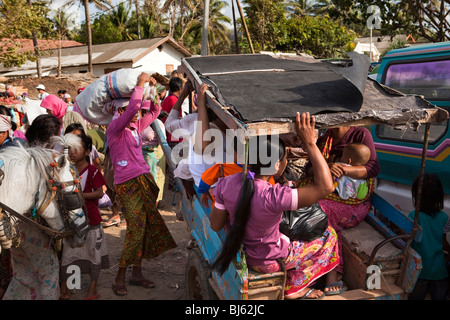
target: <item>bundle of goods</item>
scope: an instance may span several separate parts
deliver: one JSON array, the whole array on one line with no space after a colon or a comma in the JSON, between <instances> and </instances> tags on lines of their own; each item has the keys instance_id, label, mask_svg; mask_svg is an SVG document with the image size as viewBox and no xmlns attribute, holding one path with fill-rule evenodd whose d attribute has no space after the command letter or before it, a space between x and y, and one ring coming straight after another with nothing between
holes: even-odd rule
<instances>
[{"instance_id":1,"label":"bundle of goods","mask_svg":"<svg viewBox=\"0 0 450 320\"><path fill-rule=\"evenodd\" d=\"M112 121L115 111L116 100L130 98L137 83L137 81L142 71L134 69L120 69L103 76L85 88L75 99L74 110L78 111L89 121L95 124L102 125L107 125ZM144 100L156 100L156 88L147 84L144 90ZM154 77L156 81L164 85L168 82L167 78L157 73L151 72L146 72Z\"/></svg>"}]
</instances>

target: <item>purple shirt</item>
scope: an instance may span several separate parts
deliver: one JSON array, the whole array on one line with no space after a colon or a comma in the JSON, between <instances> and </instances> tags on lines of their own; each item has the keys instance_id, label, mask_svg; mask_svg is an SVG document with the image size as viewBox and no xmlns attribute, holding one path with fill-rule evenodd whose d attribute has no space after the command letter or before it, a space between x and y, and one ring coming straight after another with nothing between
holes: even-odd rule
<instances>
[{"instance_id":1,"label":"purple shirt","mask_svg":"<svg viewBox=\"0 0 450 320\"><path fill-rule=\"evenodd\" d=\"M142 140L139 134L152 123L156 119L160 112L160 105L155 105L149 100L142 102L143 94L143 88L136 86L130 99L129 104L125 112L120 116L109 124L106 131L107 140L110 150L110 156L114 171L114 184L120 184L136 177L142 174L149 173L150 169L143 157L142 150ZM133 118L143 104L150 104L150 108L147 114L135 123L131 125L135 130L128 128Z\"/></svg>"},{"instance_id":2,"label":"purple shirt","mask_svg":"<svg viewBox=\"0 0 450 320\"><path fill-rule=\"evenodd\" d=\"M254 179L254 192L251 201L250 214L246 229L244 240L244 247L249 265L258 266L272 264L279 258L287 258L290 243L289 238L279 232L279 227L283 211L288 210L297 209L298 198L296 189L292 189L288 187L276 183L274 187L269 183L263 180ZM234 223L236 210L238 205L240 192L242 185L242 173L237 173L220 179L217 186L214 190L215 202L215 207L222 210L226 210L229 213L231 226Z\"/></svg>"}]
</instances>

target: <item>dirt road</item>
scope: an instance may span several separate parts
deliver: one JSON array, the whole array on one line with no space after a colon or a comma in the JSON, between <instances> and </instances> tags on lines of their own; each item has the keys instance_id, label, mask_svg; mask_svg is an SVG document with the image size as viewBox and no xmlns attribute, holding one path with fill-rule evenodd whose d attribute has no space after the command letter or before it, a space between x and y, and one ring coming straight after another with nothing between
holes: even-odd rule
<instances>
[{"instance_id":1,"label":"dirt road","mask_svg":"<svg viewBox=\"0 0 450 320\"><path fill-rule=\"evenodd\" d=\"M155 283L156 288L150 289L127 285L128 293L125 297L117 297L112 291L111 286L118 269L118 264L121 252L126 228L115 226L104 228L109 252L110 266L109 270L102 270L99 280L98 285L99 300L178 300L186 299L185 290L185 271L187 255L188 255L187 245L189 241L189 234L187 230L185 222L177 220L176 215L177 206L172 206L172 201L174 193L166 188L163 199L160 203L160 212L165 220L168 227L178 246L154 259L144 260L142 266L144 276L151 280ZM70 300L83 300L87 292L89 286L90 280L88 276L82 275L81 289L77 290L73 290ZM102 210L102 217L105 222L111 216L110 211L106 210ZM182 197L177 193L175 199L175 203L179 203ZM129 267L126 280L128 281L131 270Z\"/></svg>"}]
</instances>

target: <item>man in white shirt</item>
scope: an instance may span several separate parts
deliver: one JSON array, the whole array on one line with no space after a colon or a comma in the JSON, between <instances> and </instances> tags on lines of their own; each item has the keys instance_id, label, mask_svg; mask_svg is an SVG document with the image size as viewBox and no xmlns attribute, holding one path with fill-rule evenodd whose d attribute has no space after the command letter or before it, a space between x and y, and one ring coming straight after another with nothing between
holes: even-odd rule
<instances>
[{"instance_id":1,"label":"man in white shirt","mask_svg":"<svg viewBox=\"0 0 450 320\"><path fill-rule=\"evenodd\" d=\"M43 100L45 97L49 95L49 94L46 90L45 86L43 84L39 84L36 88L38 91L39 92L38 97L39 100Z\"/></svg>"},{"instance_id":2,"label":"man in white shirt","mask_svg":"<svg viewBox=\"0 0 450 320\"><path fill-rule=\"evenodd\" d=\"M221 135L220 139L214 139L214 152L208 153L203 150L212 142L203 141L202 136L205 131L199 118L203 118L198 114L206 115L206 109L205 92L207 88L205 83L199 91L198 112L188 114L181 118L179 115L183 101L188 97L190 92L194 90L188 80L184 86L176 103L170 112L165 124L166 130L171 134L176 134L184 137L183 142L177 145L172 152L172 158L176 163L178 159L173 159L175 155L179 154L179 148L183 147L187 154L187 158L180 161L174 173L175 176L186 180L192 177L197 187L199 183L202 173L213 165L218 162L224 162L225 150L225 137L221 131L212 123L207 120L209 124L208 128L216 129L213 133ZM215 154L219 149L221 154Z\"/></svg>"}]
</instances>

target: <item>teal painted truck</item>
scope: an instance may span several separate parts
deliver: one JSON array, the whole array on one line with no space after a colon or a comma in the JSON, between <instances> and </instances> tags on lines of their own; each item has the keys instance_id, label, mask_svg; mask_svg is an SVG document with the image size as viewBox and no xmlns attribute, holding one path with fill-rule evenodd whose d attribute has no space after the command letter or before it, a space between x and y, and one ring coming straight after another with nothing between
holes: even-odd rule
<instances>
[{"instance_id":1,"label":"teal painted truck","mask_svg":"<svg viewBox=\"0 0 450 320\"><path fill-rule=\"evenodd\" d=\"M447 110L450 110L450 42L437 43L413 46L390 51L383 58L378 69L376 80L380 83L406 94L416 94L421 95L431 103ZM419 175L425 126L421 126L417 131L409 130L398 130L386 125L378 125L371 128L372 133L381 167L381 172L378 177L378 183L377 192L404 212L409 213L413 208L410 188L415 177ZM445 211L450 214L450 133L448 129L448 120L444 122L431 124L426 161L426 172L434 173L439 176L444 186L445 198Z\"/></svg>"}]
</instances>

